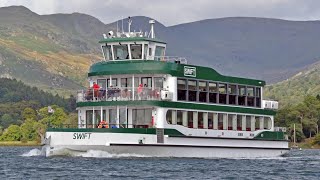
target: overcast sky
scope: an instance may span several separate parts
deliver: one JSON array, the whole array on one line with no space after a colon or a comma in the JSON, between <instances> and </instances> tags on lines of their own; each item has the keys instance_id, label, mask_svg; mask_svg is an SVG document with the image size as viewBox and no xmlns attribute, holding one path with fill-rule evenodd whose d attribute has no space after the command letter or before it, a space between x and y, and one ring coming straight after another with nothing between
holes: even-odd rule
<instances>
[{"instance_id":1,"label":"overcast sky","mask_svg":"<svg viewBox=\"0 0 320 180\"><path fill-rule=\"evenodd\" d=\"M22 5L39 14L69 13L78 12L88 14L98 18L105 23L109 23L128 16L135 16L139 15L151 17L159 21L167 26L205 19L238 16L263 17L276 18L291 20L320 20L320 0L0 0L0 7L15 5Z\"/></svg>"}]
</instances>

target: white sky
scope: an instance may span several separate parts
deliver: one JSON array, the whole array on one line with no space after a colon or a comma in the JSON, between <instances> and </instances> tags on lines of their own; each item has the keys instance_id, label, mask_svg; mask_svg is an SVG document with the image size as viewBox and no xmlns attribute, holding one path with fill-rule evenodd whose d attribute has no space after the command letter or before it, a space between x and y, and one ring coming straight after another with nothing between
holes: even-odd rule
<instances>
[{"instance_id":1,"label":"white sky","mask_svg":"<svg viewBox=\"0 0 320 180\"><path fill-rule=\"evenodd\" d=\"M151 17L159 21L167 26L205 19L239 16L261 17L265 17L292 20L320 20L320 0L0 0L0 7L15 5L22 5L39 14L69 13L78 12L91 15L106 23L110 23L122 18L139 15Z\"/></svg>"}]
</instances>

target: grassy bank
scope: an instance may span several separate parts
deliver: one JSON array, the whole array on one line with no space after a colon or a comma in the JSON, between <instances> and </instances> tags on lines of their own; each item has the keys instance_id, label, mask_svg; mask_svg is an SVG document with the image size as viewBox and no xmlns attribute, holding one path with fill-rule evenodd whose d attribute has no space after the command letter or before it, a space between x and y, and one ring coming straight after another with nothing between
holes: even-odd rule
<instances>
[{"instance_id":1,"label":"grassy bank","mask_svg":"<svg viewBox=\"0 0 320 180\"><path fill-rule=\"evenodd\" d=\"M320 149L320 145L314 144L313 145L314 137L310 138L306 138L303 142L297 143L298 147L304 149ZM290 143L290 148L293 144L294 143Z\"/></svg>"},{"instance_id":2,"label":"grassy bank","mask_svg":"<svg viewBox=\"0 0 320 180\"><path fill-rule=\"evenodd\" d=\"M0 141L0 146L40 146L40 143L36 141L29 141L25 142L19 141Z\"/></svg>"}]
</instances>

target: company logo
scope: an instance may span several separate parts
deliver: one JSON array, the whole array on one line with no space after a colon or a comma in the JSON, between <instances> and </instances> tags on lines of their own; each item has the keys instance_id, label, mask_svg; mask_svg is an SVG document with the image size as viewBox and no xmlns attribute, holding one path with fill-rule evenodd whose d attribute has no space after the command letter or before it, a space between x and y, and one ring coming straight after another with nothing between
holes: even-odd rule
<instances>
[{"instance_id":1,"label":"company logo","mask_svg":"<svg viewBox=\"0 0 320 180\"><path fill-rule=\"evenodd\" d=\"M184 76L195 77L196 77L196 67L194 67L184 66Z\"/></svg>"}]
</instances>

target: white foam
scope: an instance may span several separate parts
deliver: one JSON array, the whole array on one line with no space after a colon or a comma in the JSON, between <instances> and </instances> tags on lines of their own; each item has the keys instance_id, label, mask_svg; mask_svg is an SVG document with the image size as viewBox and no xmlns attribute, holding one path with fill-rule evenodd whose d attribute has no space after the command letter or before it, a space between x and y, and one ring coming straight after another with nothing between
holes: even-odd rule
<instances>
[{"instance_id":1,"label":"white foam","mask_svg":"<svg viewBox=\"0 0 320 180\"><path fill-rule=\"evenodd\" d=\"M141 155L137 154L131 154L127 153L121 154L112 154L105 151L93 150L89 150L89 151L81 153L77 153L76 156L81 157L98 158L116 158L133 157L152 157L150 156Z\"/></svg>"},{"instance_id":2,"label":"white foam","mask_svg":"<svg viewBox=\"0 0 320 180\"><path fill-rule=\"evenodd\" d=\"M37 149L34 149L30 150L30 151L23 154L20 156L28 157L37 156L41 156L43 154L41 150Z\"/></svg>"}]
</instances>

